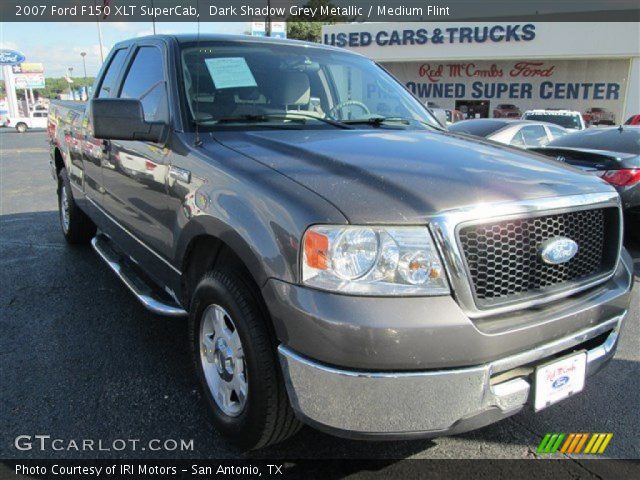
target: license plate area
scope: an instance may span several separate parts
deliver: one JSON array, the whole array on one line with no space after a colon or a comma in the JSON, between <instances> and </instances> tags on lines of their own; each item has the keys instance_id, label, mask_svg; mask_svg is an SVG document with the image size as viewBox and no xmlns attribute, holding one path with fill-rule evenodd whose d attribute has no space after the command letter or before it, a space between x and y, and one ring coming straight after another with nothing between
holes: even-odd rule
<instances>
[{"instance_id":1,"label":"license plate area","mask_svg":"<svg viewBox=\"0 0 640 480\"><path fill-rule=\"evenodd\" d=\"M583 390L585 382L587 354L585 350L581 352L572 354L536 367L535 372L535 386L534 407L535 411L541 410Z\"/></svg>"}]
</instances>

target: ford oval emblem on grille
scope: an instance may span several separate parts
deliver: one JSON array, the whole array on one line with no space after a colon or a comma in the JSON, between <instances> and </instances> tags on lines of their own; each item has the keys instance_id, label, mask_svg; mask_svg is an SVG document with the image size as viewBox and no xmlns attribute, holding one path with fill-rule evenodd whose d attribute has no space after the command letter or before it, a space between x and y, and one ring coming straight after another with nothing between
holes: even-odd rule
<instances>
[{"instance_id":1,"label":"ford oval emblem on grille","mask_svg":"<svg viewBox=\"0 0 640 480\"><path fill-rule=\"evenodd\" d=\"M565 237L554 237L543 242L539 248L540 256L545 263L553 265L556 265L568 262L578 253L578 244L569 238Z\"/></svg>"},{"instance_id":2,"label":"ford oval emblem on grille","mask_svg":"<svg viewBox=\"0 0 640 480\"><path fill-rule=\"evenodd\" d=\"M557 379L552 383L552 387L553 389L557 389L562 387L567 384L570 380L571 379L567 376L562 376Z\"/></svg>"}]
</instances>

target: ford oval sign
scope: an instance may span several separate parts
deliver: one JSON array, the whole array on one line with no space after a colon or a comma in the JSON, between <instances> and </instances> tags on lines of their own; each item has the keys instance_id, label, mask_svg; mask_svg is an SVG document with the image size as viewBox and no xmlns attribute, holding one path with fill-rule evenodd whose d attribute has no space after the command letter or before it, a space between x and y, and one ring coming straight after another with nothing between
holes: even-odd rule
<instances>
[{"instance_id":1,"label":"ford oval sign","mask_svg":"<svg viewBox=\"0 0 640 480\"><path fill-rule=\"evenodd\" d=\"M574 258L578 251L578 244L569 238L565 237L554 237L543 242L540 246L540 256L545 263L553 265L563 264Z\"/></svg>"},{"instance_id":2,"label":"ford oval sign","mask_svg":"<svg viewBox=\"0 0 640 480\"><path fill-rule=\"evenodd\" d=\"M557 378L552 384L552 389L556 389L560 388L568 383L570 379L568 376L564 376Z\"/></svg>"},{"instance_id":3,"label":"ford oval sign","mask_svg":"<svg viewBox=\"0 0 640 480\"><path fill-rule=\"evenodd\" d=\"M5 49L0 49L0 65L16 65L25 62L25 56L21 53L17 51Z\"/></svg>"}]
</instances>

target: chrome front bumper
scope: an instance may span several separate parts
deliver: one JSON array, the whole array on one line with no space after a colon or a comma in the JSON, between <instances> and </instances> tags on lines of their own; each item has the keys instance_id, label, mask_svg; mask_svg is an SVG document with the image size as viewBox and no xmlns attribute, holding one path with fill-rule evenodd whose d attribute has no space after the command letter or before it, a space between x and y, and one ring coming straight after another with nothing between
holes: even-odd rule
<instances>
[{"instance_id":1,"label":"chrome front bumper","mask_svg":"<svg viewBox=\"0 0 640 480\"><path fill-rule=\"evenodd\" d=\"M556 356L582 349L582 344L610 332L599 345L590 345L587 351L587 377L596 372L614 355L624 314L597 325L531 350L479 366L433 371L405 372L370 372L345 370L320 364L299 355L282 344L278 349L289 398L296 413L304 422L333 434L354 438L369 437L429 437L462 432L489 424L516 413L533 400L532 368Z\"/></svg>"}]
</instances>

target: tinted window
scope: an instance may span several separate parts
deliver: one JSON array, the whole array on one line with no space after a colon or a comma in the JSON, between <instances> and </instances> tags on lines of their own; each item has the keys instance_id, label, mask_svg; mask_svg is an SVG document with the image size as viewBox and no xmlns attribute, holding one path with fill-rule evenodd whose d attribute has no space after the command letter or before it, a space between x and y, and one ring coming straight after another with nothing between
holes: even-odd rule
<instances>
[{"instance_id":1,"label":"tinted window","mask_svg":"<svg viewBox=\"0 0 640 480\"><path fill-rule=\"evenodd\" d=\"M125 61L127 53L126 49L120 49L114 55L104 76L98 93L98 97L105 98L105 97L116 96L114 91L115 83Z\"/></svg>"},{"instance_id":2,"label":"tinted window","mask_svg":"<svg viewBox=\"0 0 640 480\"><path fill-rule=\"evenodd\" d=\"M550 146L592 149L626 153L640 155L640 130L636 127L626 127L621 130L617 128L598 129L594 128L562 137L555 140L548 145Z\"/></svg>"},{"instance_id":3,"label":"tinted window","mask_svg":"<svg viewBox=\"0 0 640 480\"><path fill-rule=\"evenodd\" d=\"M544 127L540 125L530 125L522 128L521 132L525 142L526 146L531 147L536 146L540 146L544 145L549 142Z\"/></svg>"},{"instance_id":4,"label":"tinted window","mask_svg":"<svg viewBox=\"0 0 640 480\"><path fill-rule=\"evenodd\" d=\"M497 120L470 120L458 122L448 127L449 131L483 137L486 137L508 125L508 122Z\"/></svg>"},{"instance_id":5,"label":"tinted window","mask_svg":"<svg viewBox=\"0 0 640 480\"><path fill-rule=\"evenodd\" d=\"M166 120L167 100L165 87L161 52L158 48L152 47L141 47L137 52L127 74L120 94L120 98L135 98L141 100L144 111L145 120L150 121Z\"/></svg>"}]
</instances>

